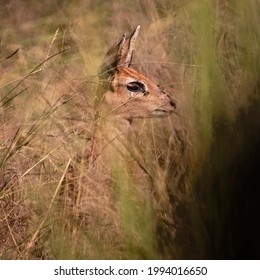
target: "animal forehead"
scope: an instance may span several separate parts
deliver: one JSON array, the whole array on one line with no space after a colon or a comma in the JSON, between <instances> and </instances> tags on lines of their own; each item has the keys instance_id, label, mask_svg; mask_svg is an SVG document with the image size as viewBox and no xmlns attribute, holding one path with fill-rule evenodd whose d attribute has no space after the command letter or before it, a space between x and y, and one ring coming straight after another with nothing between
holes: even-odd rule
<instances>
[{"instance_id":1,"label":"animal forehead","mask_svg":"<svg viewBox=\"0 0 260 280\"><path fill-rule=\"evenodd\" d=\"M121 79L125 81L126 83L135 81L144 82L147 86L150 85L154 87L155 85L156 87L155 83L150 80L150 79L143 75L131 68L121 67L120 66L119 73L119 79Z\"/></svg>"}]
</instances>

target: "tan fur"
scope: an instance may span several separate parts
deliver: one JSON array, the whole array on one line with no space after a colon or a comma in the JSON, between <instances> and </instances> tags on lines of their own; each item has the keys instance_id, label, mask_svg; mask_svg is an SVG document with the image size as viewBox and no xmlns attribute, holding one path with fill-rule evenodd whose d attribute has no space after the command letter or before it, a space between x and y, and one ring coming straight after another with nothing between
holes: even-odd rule
<instances>
[{"instance_id":1,"label":"tan fur","mask_svg":"<svg viewBox=\"0 0 260 280\"><path fill-rule=\"evenodd\" d=\"M151 80L131 68L119 67L114 77L112 84L112 90L110 90L105 93L105 99L111 109L115 109L115 113L122 118L129 119L139 118L158 117L162 116L163 117L170 115L175 109L175 102ZM127 90L127 85L133 82L141 82L145 87L146 92L144 95L141 93L136 93L135 95L131 96L128 89Z\"/></svg>"},{"instance_id":2,"label":"tan fur","mask_svg":"<svg viewBox=\"0 0 260 280\"><path fill-rule=\"evenodd\" d=\"M63 193L67 190L67 198L69 198L69 203L80 216L86 216L85 223L94 227L97 221L108 222L110 220L115 232L120 233L120 224L118 214L118 207L113 199L113 185L118 184L119 191L123 192L127 191L127 186L133 187L137 192L150 192L149 187L149 177L135 157L134 154L138 152L135 146L137 142L134 134L131 128L131 121L136 118L167 117L176 109L176 103L164 91L151 80L130 67L134 43L139 31L140 27L138 27L128 39L125 34L120 41L109 50L100 69L99 75L103 83L99 89L99 93L102 97L98 109L98 118L95 122L96 128L91 141L91 149L86 153L84 158L81 157L77 162L76 167L72 166L64 184ZM142 198L141 193L137 196Z\"/></svg>"}]
</instances>

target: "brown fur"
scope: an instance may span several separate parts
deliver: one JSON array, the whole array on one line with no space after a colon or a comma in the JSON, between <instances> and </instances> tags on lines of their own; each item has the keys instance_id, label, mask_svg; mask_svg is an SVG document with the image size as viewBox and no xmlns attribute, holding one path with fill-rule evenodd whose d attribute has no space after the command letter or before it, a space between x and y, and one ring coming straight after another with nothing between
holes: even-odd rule
<instances>
[{"instance_id":1,"label":"brown fur","mask_svg":"<svg viewBox=\"0 0 260 280\"><path fill-rule=\"evenodd\" d=\"M127 188L131 186L131 191L138 193L137 197L141 201L143 195L148 197L152 195L152 189L150 188L149 175L141 164L134 156L138 151L135 146L137 142L135 135L132 131L131 126L131 121L136 118L168 117L175 109L177 104L164 91L151 80L130 67L130 64L135 40L139 31L139 26L128 39L124 34L120 42L112 47L108 52L101 67L100 77L105 78L101 87L103 97L99 107L98 117L90 148L87 154L82 157L77 157L74 166L71 166L64 182L62 192L66 196L65 200L66 204L72 206L73 210L79 217L84 218L84 223L90 227L93 228L101 223L111 223L114 232L117 232L118 239L120 234L120 221L118 205L115 203L113 186L118 184L119 192L128 192Z\"/></svg>"}]
</instances>

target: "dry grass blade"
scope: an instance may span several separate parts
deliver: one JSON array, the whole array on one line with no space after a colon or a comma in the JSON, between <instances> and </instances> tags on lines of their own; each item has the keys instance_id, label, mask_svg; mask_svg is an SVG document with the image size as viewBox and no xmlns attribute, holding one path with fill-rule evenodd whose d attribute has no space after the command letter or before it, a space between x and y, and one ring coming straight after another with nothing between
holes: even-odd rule
<instances>
[{"instance_id":1,"label":"dry grass blade","mask_svg":"<svg viewBox=\"0 0 260 280\"><path fill-rule=\"evenodd\" d=\"M248 259L259 258L259 232L255 224L256 215L259 211L259 144L260 48L259 1L200 1L163 0L131 1L57 1L31 1L29 10L26 1L9 1L8 5L1 5L0 18L0 206L0 258L13 259L209 259ZM165 118L150 119L151 112ZM156 89L159 96L150 102ZM57 197L64 185L64 195ZM177 111L166 117L175 106ZM137 39L139 29L138 24L143 27Z\"/></svg>"},{"instance_id":2,"label":"dry grass blade","mask_svg":"<svg viewBox=\"0 0 260 280\"><path fill-rule=\"evenodd\" d=\"M50 214L50 212L57 196L59 192L61 186L64 180L66 174L71 163L71 159L69 159L63 173L57 186L53 195L50 203L47 210L45 215L35 232L30 240L25 247L25 248L21 254L22 255L27 254L28 251L33 247L39 233L47 219Z\"/></svg>"}]
</instances>

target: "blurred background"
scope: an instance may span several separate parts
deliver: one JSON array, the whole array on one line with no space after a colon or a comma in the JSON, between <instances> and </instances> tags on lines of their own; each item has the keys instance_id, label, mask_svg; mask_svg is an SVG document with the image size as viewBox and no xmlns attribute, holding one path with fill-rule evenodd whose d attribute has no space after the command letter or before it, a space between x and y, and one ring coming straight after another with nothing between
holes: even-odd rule
<instances>
[{"instance_id":1,"label":"blurred background","mask_svg":"<svg viewBox=\"0 0 260 280\"><path fill-rule=\"evenodd\" d=\"M260 3L256 0L216 1L196 0L161 0L123 1L85 0L74 1L50 0L36 1L0 0L0 241L0 259L259 259L260 244L258 223L260 188L259 179L260 137L259 133L260 47ZM141 29L136 45L132 67L156 81L177 101L177 113L167 119L151 120L139 120L137 126L142 128L138 144L141 152L139 160L150 170L152 184L157 195L163 193L160 206L149 201L145 203L136 202L135 194L113 198L122 206L118 216L111 213L111 223L105 225L96 221L93 227L72 216L59 202L57 193L70 160L85 149L88 140L92 137L93 121L95 117L95 94L99 82L97 72L105 53L125 32L129 34L140 23ZM114 212L101 207L103 201L94 204L92 211ZM92 178L96 183L103 174L96 173ZM105 191L108 185L102 185Z\"/></svg>"}]
</instances>

